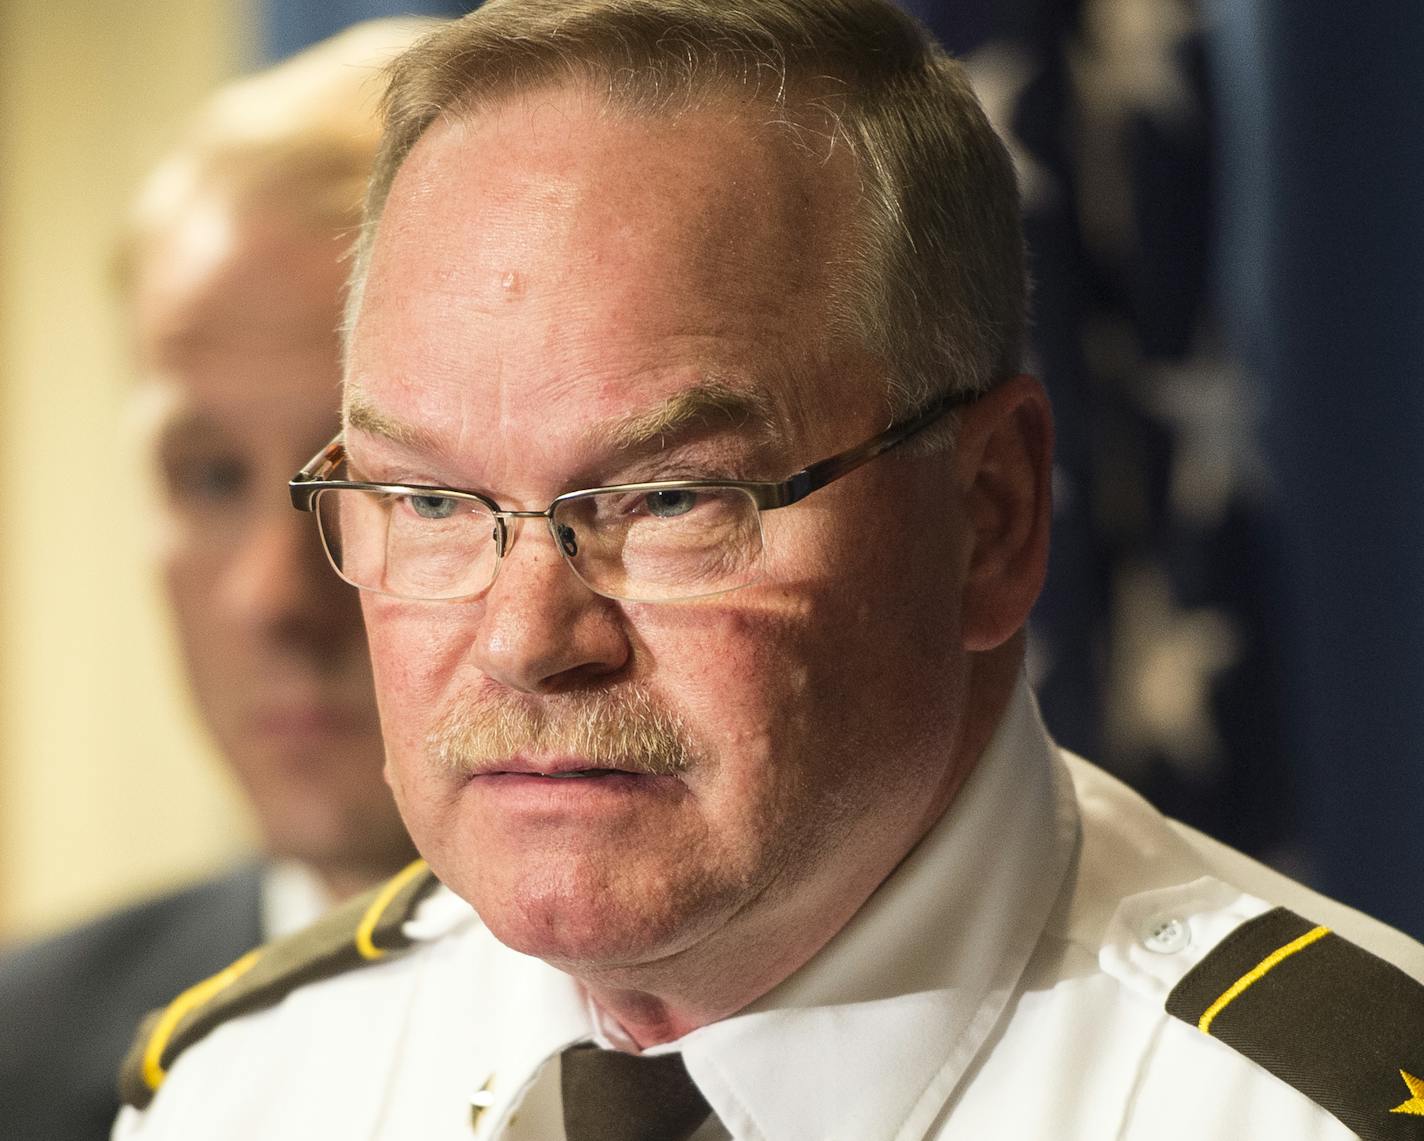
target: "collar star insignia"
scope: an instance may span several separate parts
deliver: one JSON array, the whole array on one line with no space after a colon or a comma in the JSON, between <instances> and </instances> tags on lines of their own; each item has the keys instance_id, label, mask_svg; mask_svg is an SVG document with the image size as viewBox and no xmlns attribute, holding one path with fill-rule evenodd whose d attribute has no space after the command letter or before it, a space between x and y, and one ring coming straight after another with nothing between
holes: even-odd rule
<instances>
[{"instance_id":1,"label":"collar star insignia","mask_svg":"<svg viewBox=\"0 0 1424 1141\"><path fill-rule=\"evenodd\" d=\"M493 1092L494 1077L492 1073L486 1080L482 1087L471 1095L471 1127L478 1130L484 1111L494 1104L495 1096Z\"/></svg>"},{"instance_id":2,"label":"collar star insignia","mask_svg":"<svg viewBox=\"0 0 1424 1141\"><path fill-rule=\"evenodd\" d=\"M1424 1081L1401 1069L1400 1074L1412 1096L1409 1100L1391 1110L1391 1114L1403 1114L1424 1117Z\"/></svg>"}]
</instances>

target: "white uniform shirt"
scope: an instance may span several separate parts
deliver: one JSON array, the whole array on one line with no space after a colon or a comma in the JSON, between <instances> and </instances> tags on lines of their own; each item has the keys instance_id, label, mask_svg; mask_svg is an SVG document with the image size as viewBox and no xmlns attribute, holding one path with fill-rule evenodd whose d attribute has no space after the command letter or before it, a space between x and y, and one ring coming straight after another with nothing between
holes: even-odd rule
<instances>
[{"instance_id":1,"label":"white uniform shirt","mask_svg":"<svg viewBox=\"0 0 1424 1141\"><path fill-rule=\"evenodd\" d=\"M838 935L805 967L745 1011L648 1052L682 1051L688 1070L717 1114L696 1141L921 1141L925 1139L1096 1141L1333 1141L1355 1135L1309 1099L1226 1046L1167 1014L1162 1005L1175 983L1232 929L1281 902L1424 978L1424 947L1167 820L1112 778L1055 748L1042 729L1027 685L1022 685L989 748L946 816ZM402 955L296 991L274 1007L228 1022L181 1055L147 1112L123 1111L116 1141L310 1141L323 1138L446 1141L563 1141L557 1055L567 1044L591 1038L606 1043L578 986L565 974L497 943L465 902L439 888L405 927L418 945Z\"/></svg>"},{"instance_id":2,"label":"white uniform shirt","mask_svg":"<svg viewBox=\"0 0 1424 1141\"><path fill-rule=\"evenodd\" d=\"M319 877L307 866L292 860L269 861L263 872L260 905L262 936L265 941L271 941L302 930L326 914L336 903L326 889Z\"/></svg>"}]
</instances>

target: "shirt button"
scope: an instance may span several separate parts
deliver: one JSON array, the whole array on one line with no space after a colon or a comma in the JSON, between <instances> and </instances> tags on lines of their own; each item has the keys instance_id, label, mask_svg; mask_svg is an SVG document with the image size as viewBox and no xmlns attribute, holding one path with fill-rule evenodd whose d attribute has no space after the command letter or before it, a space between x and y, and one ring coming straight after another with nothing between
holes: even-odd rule
<instances>
[{"instance_id":1,"label":"shirt button","mask_svg":"<svg viewBox=\"0 0 1424 1141\"><path fill-rule=\"evenodd\" d=\"M1191 933L1187 922L1175 917L1154 920L1144 930L1142 936L1143 945L1150 951L1159 954L1175 954L1187 948L1191 941Z\"/></svg>"}]
</instances>

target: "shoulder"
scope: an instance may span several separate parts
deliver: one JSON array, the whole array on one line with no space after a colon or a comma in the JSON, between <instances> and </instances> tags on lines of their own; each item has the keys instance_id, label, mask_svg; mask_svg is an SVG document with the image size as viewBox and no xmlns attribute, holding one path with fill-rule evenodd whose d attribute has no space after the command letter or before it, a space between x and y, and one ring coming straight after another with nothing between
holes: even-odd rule
<instances>
[{"instance_id":1,"label":"shoulder","mask_svg":"<svg viewBox=\"0 0 1424 1141\"><path fill-rule=\"evenodd\" d=\"M458 1091L475 1087L509 1059L533 1024L547 1033L550 989L561 997L552 1009L575 1012L578 1027L585 1024L583 998L566 974L498 943L466 900L437 884L417 903L397 933L403 944L374 961L278 986L261 1004L210 1017L211 1031L176 1053L162 1053L163 1080L146 1108L123 1107L112 1136L123 1141L250 1141L306 1141L314 1137L446 1137L468 1132L471 1112ZM377 947L386 947L389 916L371 936Z\"/></svg>"},{"instance_id":2,"label":"shoulder","mask_svg":"<svg viewBox=\"0 0 1424 1141\"><path fill-rule=\"evenodd\" d=\"M124 1060L119 1082L125 1103L141 1109L151 1101L178 1056L224 1024L247 1013L275 1005L297 988L387 959L405 949L411 943L402 929L420 902L438 884L425 862L418 860L385 884L339 907L304 930L248 952L211 977L197 983L145 1019Z\"/></svg>"},{"instance_id":3,"label":"shoulder","mask_svg":"<svg viewBox=\"0 0 1424 1141\"><path fill-rule=\"evenodd\" d=\"M1318 892L1198 831L1176 821L1169 823L1218 878L1241 887L1252 894L1317 920L1353 942L1396 965L1415 978L1424 981L1424 946L1395 928Z\"/></svg>"},{"instance_id":4,"label":"shoulder","mask_svg":"<svg viewBox=\"0 0 1424 1141\"><path fill-rule=\"evenodd\" d=\"M89 1135L111 1120L118 1105L112 1077L142 1014L183 987L211 972L260 939L260 867L250 864L226 874L110 913L70 930L0 953L0 1007L5 1013L0 1039L0 1115L23 1135Z\"/></svg>"},{"instance_id":5,"label":"shoulder","mask_svg":"<svg viewBox=\"0 0 1424 1141\"><path fill-rule=\"evenodd\" d=\"M1314 921L1278 906L1244 923L1227 935L1173 987L1166 1000L1167 1013L1240 1053L1287 1084L1307 1094L1362 1137L1424 1136L1424 986L1390 963Z\"/></svg>"},{"instance_id":6,"label":"shoulder","mask_svg":"<svg viewBox=\"0 0 1424 1141\"><path fill-rule=\"evenodd\" d=\"M1278 1081L1321 1107L1362 1137L1424 1137L1424 984L1424 949L1411 939L1166 819L1112 778L1075 758L1068 759L1083 818L1083 843L1072 913L1066 921L1070 940L1092 951L1106 974L1177 1027L1169 1037L1190 1036L1203 1044L1179 1054L1185 1059L1219 1052L1223 1063L1234 1057L1261 1081Z\"/></svg>"},{"instance_id":7,"label":"shoulder","mask_svg":"<svg viewBox=\"0 0 1424 1141\"><path fill-rule=\"evenodd\" d=\"M1082 849L1079 872L1080 897L1075 903L1080 928L1102 927L1124 898L1158 890L1170 893L1205 877L1270 905L1281 905L1315 920L1424 982L1424 946L1388 925L1328 897L1187 826L1166 817L1119 780L1081 758L1064 753L1082 818Z\"/></svg>"},{"instance_id":8,"label":"shoulder","mask_svg":"<svg viewBox=\"0 0 1424 1141\"><path fill-rule=\"evenodd\" d=\"M248 945L256 941L260 911L260 867L254 864L105 914L51 936L0 952L0 993L9 994L38 985L45 986L68 979L92 981L95 966L112 976L113 969L130 961L154 969L154 939L190 945L197 925L209 932L214 917L228 917L227 928Z\"/></svg>"}]
</instances>

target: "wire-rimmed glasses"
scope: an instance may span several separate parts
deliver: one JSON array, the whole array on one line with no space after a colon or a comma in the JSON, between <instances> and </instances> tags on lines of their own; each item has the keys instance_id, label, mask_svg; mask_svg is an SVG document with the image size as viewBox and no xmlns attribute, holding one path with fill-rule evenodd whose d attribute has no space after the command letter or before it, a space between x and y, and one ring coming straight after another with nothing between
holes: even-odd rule
<instances>
[{"instance_id":1,"label":"wire-rimmed glasses","mask_svg":"<svg viewBox=\"0 0 1424 1141\"><path fill-rule=\"evenodd\" d=\"M946 395L860 444L810 465L780 481L682 480L622 484L563 493L541 511L510 511L478 492L431 486L375 483L332 478L346 458L339 434L288 483L293 506L316 514L323 546L339 577L361 589L413 601L458 601L478 598L492 585L510 542L510 519L545 518L557 549L574 573L595 593L624 601L661 602L712 596L747 586L761 578L765 550L760 513L790 505L904 442L976 395L962 392Z\"/></svg>"}]
</instances>

